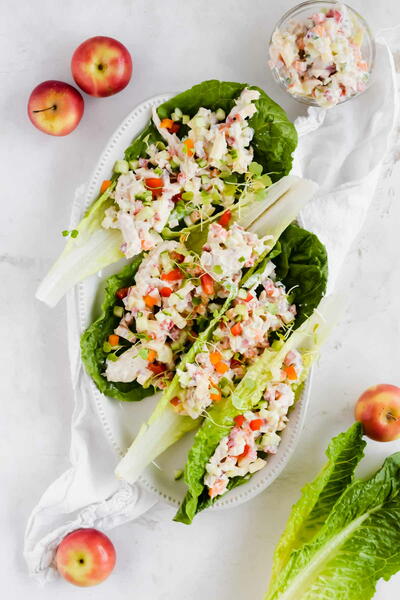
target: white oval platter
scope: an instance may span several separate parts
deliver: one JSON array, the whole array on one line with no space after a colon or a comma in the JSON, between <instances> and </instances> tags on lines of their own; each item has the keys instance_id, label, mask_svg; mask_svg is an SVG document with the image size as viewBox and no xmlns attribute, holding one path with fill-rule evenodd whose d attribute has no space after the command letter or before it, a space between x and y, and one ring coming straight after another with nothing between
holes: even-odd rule
<instances>
[{"instance_id":1,"label":"white oval platter","mask_svg":"<svg viewBox=\"0 0 400 600\"><path fill-rule=\"evenodd\" d=\"M105 396L99 392L87 374L80 371L79 375L83 378L83 383L95 406L106 437L116 453L116 460L123 455L136 434L142 422L149 417L157 400L155 395L140 402L120 402ZM75 200L71 218L72 227L78 223L82 215L97 195L102 181L109 178L114 162L123 156L124 151L145 126L151 115L151 108L159 105L170 98L173 94L166 94L151 98L138 106L131 112L114 133L107 144L95 168L84 195ZM282 434L282 440L276 455L270 457L265 468L254 475L249 482L229 492L214 505L213 509L221 509L235 506L252 498L268 487L283 470L294 450L302 429L310 396L311 378L309 378L304 388L302 395L291 412L289 422ZM151 464L141 476L140 483L147 489L174 506L178 506L185 495L185 485L183 481L174 481L175 472L184 467L188 451L192 443L194 433L186 436L157 459L156 464ZM68 312L70 348L75 348L74 356L76 361L77 338L98 314L101 301L103 288L101 284L109 275L120 270L125 261L120 262L78 284L68 298ZM76 369L72 364L73 379L83 367L80 362Z\"/></svg>"}]
</instances>

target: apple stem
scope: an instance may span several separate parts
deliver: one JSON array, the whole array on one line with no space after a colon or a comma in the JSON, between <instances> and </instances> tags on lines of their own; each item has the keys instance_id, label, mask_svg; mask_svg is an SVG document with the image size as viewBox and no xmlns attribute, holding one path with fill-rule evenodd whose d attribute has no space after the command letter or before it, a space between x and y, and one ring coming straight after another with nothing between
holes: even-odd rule
<instances>
[{"instance_id":1,"label":"apple stem","mask_svg":"<svg viewBox=\"0 0 400 600\"><path fill-rule=\"evenodd\" d=\"M391 421L395 421L399 420L399 418L394 416L391 412L388 412L387 415L387 419Z\"/></svg>"},{"instance_id":2,"label":"apple stem","mask_svg":"<svg viewBox=\"0 0 400 600\"><path fill-rule=\"evenodd\" d=\"M37 113L49 110L56 110L57 106L55 104L51 106L44 109L36 110L31 111L34 113Z\"/></svg>"}]
</instances>

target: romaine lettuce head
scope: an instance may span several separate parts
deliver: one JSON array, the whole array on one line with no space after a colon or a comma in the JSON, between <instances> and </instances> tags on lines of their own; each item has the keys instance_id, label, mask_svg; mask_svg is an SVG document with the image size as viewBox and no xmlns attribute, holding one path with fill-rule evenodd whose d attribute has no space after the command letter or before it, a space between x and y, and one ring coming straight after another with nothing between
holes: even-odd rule
<instances>
[{"instance_id":1,"label":"romaine lettuce head","mask_svg":"<svg viewBox=\"0 0 400 600\"><path fill-rule=\"evenodd\" d=\"M330 463L305 490L292 511L287 527L277 548L270 588L264 600L320 600L324 599L347 600L370 600L374 595L377 581L382 577L387 580L400 569L400 452L390 456L374 476L366 480L353 480L352 471L362 452L361 429L359 424L350 429L348 433L333 440L331 447Z\"/></svg>"},{"instance_id":2,"label":"romaine lettuce head","mask_svg":"<svg viewBox=\"0 0 400 600\"><path fill-rule=\"evenodd\" d=\"M122 239L119 230L106 230L101 227L105 209L113 203L110 194L115 186L116 174L112 186L95 200L77 227L78 235L75 239L69 239L62 253L37 290L36 297L51 306L55 306L64 294L77 283L108 265L118 261L122 256L120 249ZM276 181L290 172L292 162L292 154L297 144L297 135L294 126L288 119L283 109L270 99L263 90L250 86L260 92L260 97L255 103L258 111L250 120L250 125L254 130L254 137L252 143L255 153L255 160L263 166L265 172L269 173L272 181ZM228 112L233 106L235 100L247 84L212 80L201 83L171 99L158 107L157 111L160 118L169 117L173 110L178 107L186 114L194 115L201 106L212 109L222 108ZM161 141L160 135L151 121L142 132L125 151L126 160L134 160L144 155L148 143Z\"/></svg>"}]
</instances>

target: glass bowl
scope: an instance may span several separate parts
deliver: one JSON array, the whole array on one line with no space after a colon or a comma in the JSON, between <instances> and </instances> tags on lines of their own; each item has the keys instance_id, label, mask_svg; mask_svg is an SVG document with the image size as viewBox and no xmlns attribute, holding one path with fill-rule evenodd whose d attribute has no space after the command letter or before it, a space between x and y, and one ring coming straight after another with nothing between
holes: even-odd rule
<instances>
[{"instance_id":1,"label":"glass bowl","mask_svg":"<svg viewBox=\"0 0 400 600\"><path fill-rule=\"evenodd\" d=\"M366 61L369 66L369 79L365 86L365 89L352 95L344 97L336 104L342 104L364 93L371 83L375 59L375 43L373 35L369 26L365 20L356 10L344 3L321 0L317 1L309 0L294 7L285 13L273 29L273 33L278 29L286 29L290 22L302 23L313 14L324 10L337 9L340 5L344 5L363 30L364 34L361 50L362 58ZM279 85L283 89L294 99L301 103L313 106L321 106L313 97L303 96L289 92L287 83L280 71L277 67L270 66L274 78ZM272 43L272 35L268 46L270 47Z\"/></svg>"}]
</instances>

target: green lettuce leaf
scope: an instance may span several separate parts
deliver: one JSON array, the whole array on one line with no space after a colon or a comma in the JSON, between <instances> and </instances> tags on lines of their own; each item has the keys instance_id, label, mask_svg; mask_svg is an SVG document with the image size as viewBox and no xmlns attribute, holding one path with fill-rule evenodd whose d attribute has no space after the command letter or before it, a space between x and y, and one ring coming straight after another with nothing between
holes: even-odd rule
<instances>
[{"instance_id":1,"label":"green lettuce leaf","mask_svg":"<svg viewBox=\"0 0 400 600\"><path fill-rule=\"evenodd\" d=\"M120 288L132 285L134 277L142 259L142 255L137 255L130 264L126 265L120 273L107 279L100 317L81 335L81 357L87 372L92 378L100 392L110 397L126 401L137 401L156 392L153 386L145 388L135 381L130 383L110 382L103 376L107 354L103 349L103 343L114 330L120 319L113 314L113 310L115 303L115 293Z\"/></svg>"},{"instance_id":2,"label":"green lettuce leaf","mask_svg":"<svg viewBox=\"0 0 400 600\"><path fill-rule=\"evenodd\" d=\"M216 80L208 80L194 86L188 90L177 95L161 105L157 110L160 119L168 118L177 107L181 109L183 113L193 116L201 106L208 108L214 111L221 107L227 114L234 105L234 101L245 87L256 90L260 93L260 97L255 103L258 112L250 119L249 124L254 130L254 136L252 142L255 160L263 166L264 171L271 174L271 180L276 181L290 172L292 164L292 155L297 145L297 133L295 127L288 119L284 110L270 98L261 88L243 83L229 82L224 82ZM126 151L126 157L129 161L137 151L137 145L135 141ZM155 135L156 129L152 126L146 130L146 134Z\"/></svg>"},{"instance_id":3,"label":"green lettuce leaf","mask_svg":"<svg viewBox=\"0 0 400 600\"><path fill-rule=\"evenodd\" d=\"M340 434L331 440L326 453L328 461L314 480L303 488L301 497L293 507L284 531L275 550L272 571L272 581L276 577L285 565L291 552L299 547L304 543L310 541L321 528L335 503L346 487L353 481L355 468L363 456L366 443L362 438L362 425L357 421L345 432Z\"/></svg>"},{"instance_id":4,"label":"green lettuce leaf","mask_svg":"<svg viewBox=\"0 0 400 600\"><path fill-rule=\"evenodd\" d=\"M291 224L283 233L279 241L281 251L275 260L277 279L284 281L287 290L292 289L293 300L298 309L296 323L296 327L307 319L318 305L326 289L328 274L328 265L326 249L315 234L307 231L295 224Z\"/></svg>"},{"instance_id":5,"label":"green lettuce leaf","mask_svg":"<svg viewBox=\"0 0 400 600\"><path fill-rule=\"evenodd\" d=\"M214 406L208 413L207 417L196 435L186 463L184 476L188 489L182 504L174 519L189 525L197 513L212 504L206 488L203 483L206 465L212 456L221 439L227 435L234 424L234 417L256 406L260 400L267 384L276 374L276 370L280 369L284 358L289 350L296 349L302 353L304 367L302 376L304 381L314 360L317 356L317 350L324 341L330 328L327 318L331 317L332 307L335 302L330 299L325 299L320 306L306 322L290 336L286 343L278 345L279 349L265 351L257 361L249 368L244 377L235 389L231 398ZM249 480L250 475L243 478L239 477L231 480L228 490ZM301 381L294 389L297 398L301 390Z\"/></svg>"},{"instance_id":6,"label":"green lettuce leaf","mask_svg":"<svg viewBox=\"0 0 400 600\"><path fill-rule=\"evenodd\" d=\"M38 288L36 297L53 307L72 286L108 265L118 261L122 256L120 249L122 239L119 230L104 230L101 226L105 210L113 203L109 196L115 184L116 175L113 175L113 185L92 204L77 228L79 237L68 241L62 253ZM254 139L252 143L255 151L255 160L264 166L264 171L270 172L271 180L276 181L290 172L292 161L292 154L297 144L297 135L294 126L287 118L285 112L260 89L251 87L260 91L261 97L256 101L258 112L250 121L250 125L254 130ZM184 113L194 114L202 106L213 109L220 107L227 111L233 106L234 100L247 84L211 80L201 83L169 100L157 109L160 118L169 117L175 107L181 108ZM147 144L161 140L161 136L150 121L141 134L135 138L125 152L125 159L133 160L145 155Z\"/></svg>"},{"instance_id":7,"label":"green lettuce leaf","mask_svg":"<svg viewBox=\"0 0 400 600\"><path fill-rule=\"evenodd\" d=\"M356 480L348 485L333 505L331 510L311 540L294 549L283 568L275 574L265 600L369 600L374 596L377 579L388 579L400 569L400 453L396 453L387 459L375 475L366 481Z\"/></svg>"}]
</instances>

